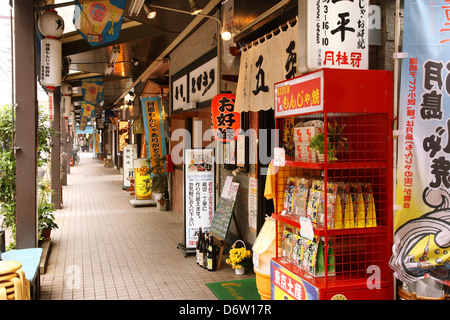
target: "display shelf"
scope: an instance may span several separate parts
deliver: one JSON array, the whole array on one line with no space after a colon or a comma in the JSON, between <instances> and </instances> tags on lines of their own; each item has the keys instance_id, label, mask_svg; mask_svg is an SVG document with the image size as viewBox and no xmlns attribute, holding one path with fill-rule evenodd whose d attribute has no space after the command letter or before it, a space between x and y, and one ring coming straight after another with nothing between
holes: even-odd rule
<instances>
[{"instance_id":1,"label":"display shelf","mask_svg":"<svg viewBox=\"0 0 450 320\"><path fill-rule=\"evenodd\" d=\"M345 235L354 235L358 236L374 234L387 234L387 227L383 226L372 227L356 228L329 229L328 229L323 226L320 226L314 223L313 224L314 234L318 236L323 237L326 235L330 236ZM290 225L300 230L301 228L299 220L299 217L288 215L282 215L273 213L272 218L283 223Z\"/></svg>"},{"instance_id":2,"label":"display shelf","mask_svg":"<svg viewBox=\"0 0 450 320\"><path fill-rule=\"evenodd\" d=\"M349 162L339 161L322 163L316 162L306 162L291 160L286 160L285 166L289 166L308 169L317 169L321 170L330 169L330 170L337 169L354 169L387 168L387 163L384 161L347 161Z\"/></svg>"},{"instance_id":3,"label":"display shelf","mask_svg":"<svg viewBox=\"0 0 450 320\"><path fill-rule=\"evenodd\" d=\"M291 272L318 289L320 299L328 299L339 293L355 298L386 299L390 297L393 286L388 263L392 245L393 194L392 105L392 74L385 71L369 71L325 69L275 84L275 127L280 130L276 146L285 149L285 166L278 170L276 181L275 211L272 215L277 225L276 257L271 260L286 270L288 278ZM328 148L337 149L332 158L322 160L309 145L314 136L319 134L322 140L314 140L316 147L325 144L325 155ZM309 107L295 108L294 98L307 93L308 89L315 98ZM368 285L373 267L378 271L379 290L369 290ZM311 221L312 233L301 229L300 216L305 217ZM290 103L287 109L285 101Z\"/></svg>"}]
</instances>

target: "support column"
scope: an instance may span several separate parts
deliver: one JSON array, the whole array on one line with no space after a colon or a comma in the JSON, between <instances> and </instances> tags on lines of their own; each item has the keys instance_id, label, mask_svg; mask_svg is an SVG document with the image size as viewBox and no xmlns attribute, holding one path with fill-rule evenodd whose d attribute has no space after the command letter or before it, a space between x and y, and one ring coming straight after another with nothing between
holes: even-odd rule
<instances>
[{"instance_id":1,"label":"support column","mask_svg":"<svg viewBox=\"0 0 450 320\"><path fill-rule=\"evenodd\" d=\"M54 99L55 103L54 108L54 114L53 118L52 127L54 133L51 138L51 143L52 147L51 154L51 187L53 191L52 198L52 202L56 209L61 209L62 197L61 174L60 163L61 165L61 135L60 122L61 114L59 105L60 97L60 91L58 86L54 93ZM56 105L56 100L58 102Z\"/></svg>"},{"instance_id":2,"label":"support column","mask_svg":"<svg viewBox=\"0 0 450 320\"><path fill-rule=\"evenodd\" d=\"M61 153L62 155L64 152L64 156L61 159L62 169L61 182L62 186L67 186L67 168L68 160L67 155L65 155L67 151L67 135L65 125L65 119L60 113L60 127ZM60 111L61 103L60 99L61 95L59 93L58 100L58 105L55 104L55 110L57 107Z\"/></svg>"},{"instance_id":3,"label":"support column","mask_svg":"<svg viewBox=\"0 0 450 320\"><path fill-rule=\"evenodd\" d=\"M38 238L37 233L37 139L38 113L36 71L36 39L34 3L27 0L15 0L14 5L15 51L15 89L17 106L16 111L16 232L16 249L37 247Z\"/></svg>"}]
</instances>

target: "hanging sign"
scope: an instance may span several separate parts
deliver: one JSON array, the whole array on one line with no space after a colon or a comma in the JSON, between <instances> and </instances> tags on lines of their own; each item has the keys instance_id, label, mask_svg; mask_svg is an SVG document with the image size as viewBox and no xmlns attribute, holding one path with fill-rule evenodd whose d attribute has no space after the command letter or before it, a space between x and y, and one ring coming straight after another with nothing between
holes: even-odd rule
<instances>
[{"instance_id":1,"label":"hanging sign","mask_svg":"<svg viewBox=\"0 0 450 320\"><path fill-rule=\"evenodd\" d=\"M368 36L369 32L368 13L369 0L349 1L311 1L303 0L299 2L299 12L306 12L306 32L300 33L300 43L306 43L306 69L310 71L325 68L368 69L369 54L368 50L369 46Z\"/></svg>"},{"instance_id":2,"label":"hanging sign","mask_svg":"<svg viewBox=\"0 0 450 320\"><path fill-rule=\"evenodd\" d=\"M162 102L160 97L149 97L141 99L141 105L143 113L144 130L145 132L147 148L147 157L151 159L151 165L152 167L156 165L156 160L165 157L166 151L166 147L164 131L164 125L162 117Z\"/></svg>"},{"instance_id":3,"label":"hanging sign","mask_svg":"<svg viewBox=\"0 0 450 320\"><path fill-rule=\"evenodd\" d=\"M49 121L53 121L54 119L54 101L53 92L49 92L48 96L49 116Z\"/></svg>"},{"instance_id":4,"label":"hanging sign","mask_svg":"<svg viewBox=\"0 0 450 320\"><path fill-rule=\"evenodd\" d=\"M81 101L81 117L86 119L86 122L91 120L91 118L95 117L96 112L95 111L95 107L91 104L85 101Z\"/></svg>"},{"instance_id":5,"label":"hanging sign","mask_svg":"<svg viewBox=\"0 0 450 320\"><path fill-rule=\"evenodd\" d=\"M118 122L118 131L119 139L118 151L121 152L124 150L124 146L128 144L129 140L129 130L130 124L128 120L123 120Z\"/></svg>"},{"instance_id":6,"label":"hanging sign","mask_svg":"<svg viewBox=\"0 0 450 320\"><path fill-rule=\"evenodd\" d=\"M449 47L450 41L449 1L440 0L431 2L405 1L404 16L403 50L408 53L408 58L402 60L400 93L399 118L398 154L397 173L396 205L401 208L395 213L393 255L390 261L395 277L401 281L409 283L429 276L437 280L446 281L450 280L450 175L450 73L449 69L450 55Z\"/></svg>"},{"instance_id":7,"label":"hanging sign","mask_svg":"<svg viewBox=\"0 0 450 320\"><path fill-rule=\"evenodd\" d=\"M135 144L128 144L124 146L123 153L123 189L128 189L131 185L131 181L129 180L134 178L134 171L133 162L137 157L137 145Z\"/></svg>"},{"instance_id":8,"label":"hanging sign","mask_svg":"<svg viewBox=\"0 0 450 320\"><path fill-rule=\"evenodd\" d=\"M241 51L240 65L238 82L236 91L235 112L268 110L273 109L274 93L274 84L281 81L295 77L298 71L297 65L298 45L298 21L295 26L288 24L285 30L280 28L279 33L274 33L268 37L262 43L256 42L251 47Z\"/></svg>"},{"instance_id":9,"label":"hanging sign","mask_svg":"<svg viewBox=\"0 0 450 320\"><path fill-rule=\"evenodd\" d=\"M173 88L173 95L172 100L173 110L183 109L183 105L187 103L188 102L187 97L188 99L188 75L185 75L174 81L172 86Z\"/></svg>"},{"instance_id":10,"label":"hanging sign","mask_svg":"<svg viewBox=\"0 0 450 320\"><path fill-rule=\"evenodd\" d=\"M184 216L185 232L185 244L186 248L195 248L197 241L199 228L201 227L203 232L209 231L211 227L211 223L213 219L215 204L214 198L215 196L215 189L214 185L215 177L214 154L213 149L185 149L184 152L185 192Z\"/></svg>"},{"instance_id":11,"label":"hanging sign","mask_svg":"<svg viewBox=\"0 0 450 320\"><path fill-rule=\"evenodd\" d=\"M235 95L228 93L222 93L215 96L212 101L211 106L211 114L212 126L213 134L216 140L224 142L235 141L239 133L241 126L240 113L234 111Z\"/></svg>"},{"instance_id":12,"label":"hanging sign","mask_svg":"<svg viewBox=\"0 0 450 320\"><path fill-rule=\"evenodd\" d=\"M81 83L83 100L93 105L97 105L104 101L104 95L103 76L98 76L96 77L87 78L81 80Z\"/></svg>"},{"instance_id":13,"label":"hanging sign","mask_svg":"<svg viewBox=\"0 0 450 320\"><path fill-rule=\"evenodd\" d=\"M74 24L77 30L81 35L91 46L95 46L105 44L117 40L120 34L122 24L124 9L126 4L126 0L76 0L75 3L74 20L73 18Z\"/></svg>"},{"instance_id":14,"label":"hanging sign","mask_svg":"<svg viewBox=\"0 0 450 320\"><path fill-rule=\"evenodd\" d=\"M316 72L275 84L275 116L280 117L296 115L314 112L318 112L323 110L323 71Z\"/></svg>"}]
</instances>

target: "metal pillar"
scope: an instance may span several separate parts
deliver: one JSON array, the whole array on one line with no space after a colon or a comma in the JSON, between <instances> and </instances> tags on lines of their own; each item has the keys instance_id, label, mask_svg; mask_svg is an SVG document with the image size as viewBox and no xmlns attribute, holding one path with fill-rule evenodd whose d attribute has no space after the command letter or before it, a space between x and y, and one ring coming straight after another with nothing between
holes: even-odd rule
<instances>
[{"instance_id":1,"label":"metal pillar","mask_svg":"<svg viewBox=\"0 0 450 320\"><path fill-rule=\"evenodd\" d=\"M61 131L60 120L61 116L60 107L60 90L59 86L54 93L54 114L53 118L52 127L54 133L51 138L52 151L51 152L51 187L53 191L52 198L52 202L56 209L61 209L62 197L61 174L61 170L60 166L61 162Z\"/></svg>"},{"instance_id":2,"label":"metal pillar","mask_svg":"<svg viewBox=\"0 0 450 320\"><path fill-rule=\"evenodd\" d=\"M17 108L16 113L16 216L16 249L37 247L37 152L37 137L38 113L36 71L36 37L34 4L28 0L15 0L14 5L15 51L15 88Z\"/></svg>"}]
</instances>

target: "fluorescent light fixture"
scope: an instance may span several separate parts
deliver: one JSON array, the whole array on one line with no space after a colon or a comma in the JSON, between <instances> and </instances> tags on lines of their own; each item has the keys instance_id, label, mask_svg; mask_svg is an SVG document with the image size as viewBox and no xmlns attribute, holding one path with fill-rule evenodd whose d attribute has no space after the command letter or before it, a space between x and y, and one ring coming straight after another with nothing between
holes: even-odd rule
<instances>
[{"instance_id":1,"label":"fluorescent light fixture","mask_svg":"<svg viewBox=\"0 0 450 320\"><path fill-rule=\"evenodd\" d=\"M110 64L108 64L105 69L104 73L105 75L109 75L111 74L113 70L113 66Z\"/></svg>"},{"instance_id":2,"label":"fluorescent light fixture","mask_svg":"<svg viewBox=\"0 0 450 320\"><path fill-rule=\"evenodd\" d=\"M152 7L145 3L144 3L143 7L145 12L148 19L153 19L155 18L157 13L156 12Z\"/></svg>"},{"instance_id":3,"label":"fluorescent light fixture","mask_svg":"<svg viewBox=\"0 0 450 320\"><path fill-rule=\"evenodd\" d=\"M192 16L193 15L197 15L203 10L199 8L195 0L189 0L190 8Z\"/></svg>"},{"instance_id":4,"label":"fluorescent light fixture","mask_svg":"<svg viewBox=\"0 0 450 320\"><path fill-rule=\"evenodd\" d=\"M116 46L112 49L110 57L109 64L111 64L111 65L116 63L120 54L120 47Z\"/></svg>"},{"instance_id":5,"label":"fluorescent light fixture","mask_svg":"<svg viewBox=\"0 0 450 320\"><path fill-rule=\"evenodd\" d=\"M129 7L129 14L130 16L134 14L135 15L139 15L140 12L144 4L145 0L132 0L132 1Z\"/></svg>"}]
</instances>

